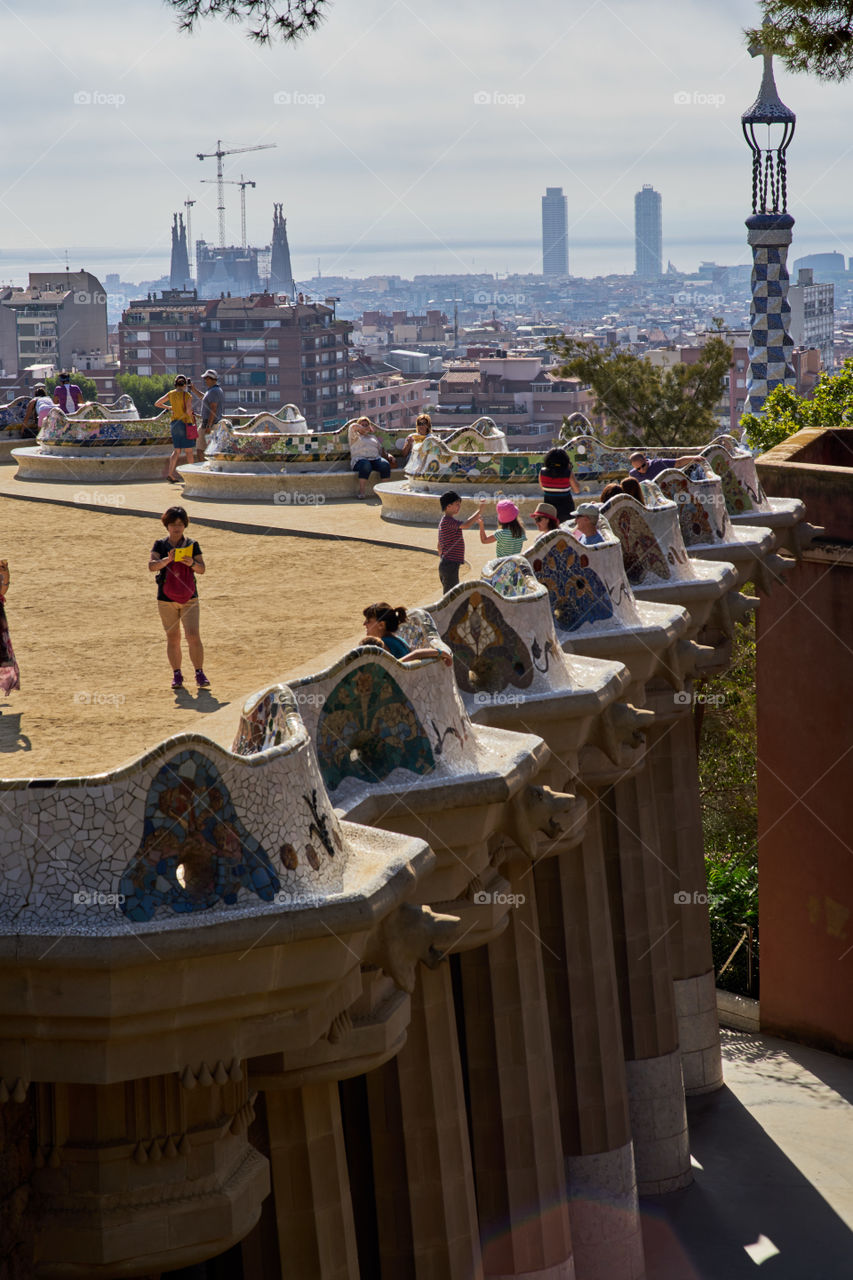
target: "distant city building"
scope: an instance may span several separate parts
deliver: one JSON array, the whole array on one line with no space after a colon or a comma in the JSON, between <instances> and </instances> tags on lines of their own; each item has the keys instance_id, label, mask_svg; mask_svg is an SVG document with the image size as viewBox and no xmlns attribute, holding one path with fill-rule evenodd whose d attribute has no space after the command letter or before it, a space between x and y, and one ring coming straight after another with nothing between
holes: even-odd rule
<instances>
[{"instance_id":1,"label":"distant city building","mask_svg":"<svg viewBox=\"0 0 853 1280\"><path fill-rule=\"evenodd\" d=\"M131 302L119 325L122 372L145 375L180 372L199 380L205 367L217 369L224 394L226 414L240 407L252 412L277 409L284 402L298 405L312 429L328 429L344 423L349 396L348 344L351 322L336 319L332 306L302 302L282 304L270 293L203 301L195 291L167 290L159 297Z\"/></svg>"},{"instance_id":2,"label":"distant city building","mask_svg":"<svg viewBox=\"0 0 853 1280\"><path fill-rule=\"evenodd\" d=\"M189 265L187 243L187 235L182 214L177 213L173 215L170 273L170 289L188 289L191 284L191 277Z\"/></svg>"},{"instance_id":3,"label":"distant city building","mask_svg":"<svg viewBox=\"0 0 853 1280\"><path fill-rule=\"evenodd\" d=\"M789 286L788 299L791 308L790 334L796 347L819 349L822 366L831 372L834 367L834 336L835 318L834 295L835 287L833 283L814 283L813 270L800 267L796 284ZM832 255L814 255L824 257Z\"/></svg>"},{"instance_id":4,"label":"distant city building","mask_svg":"<svg viewBox=\"0 0 853 1280\"><path fill-rule=\"evenodd\" d=\"M645 184L640 192L635 194L635 275L644 278L660 277L663 273L662 228L662 197L651 185Z\"/></svg>"},{"instance_id":5,"label":"distant city building","mask_svg":"<svg viewBox=\"0 0 853 1280\"><path fill-rule=\"evenodd\" d=\"M569 273L568 262L568 241L567 200L561 188L546 188L546 192L541 201L542 209L542 235L543 277L567 277Z\"/></svg>"},{"instance_id":6,"label":"distant city building","mask_svg":"<svg viewBox=\"0 0 853 1280\"><path fill-rule=\"evenodd\" d=\"M243 298L261 290L258 260L259 250L253 247L232 246L220 247L199 240L196 245L197 285L199 296L203 298L217 298L229 293Z\"/></svg>"},{"instance_id":7,"label":"distant city building","mask_svg":"<svg viewBox=\"0 0 853 1280\"><path fill-rule=\"evenodd\" d=\"M844 254L836 251L806 255L795 260L793 264L793 272L798 273L804 269L813 271L814 276L833 279L847 276Z\"/></svg>"},{"instance_id":8,"label":"distant city building","mask_svg":"<svg viewBox=\"0 0 853 1280\"><path fill-rule=\"evenodd\" d=\"M30 272L28 288L5 291L0 305L14 313L16 369L6 369L11 374L23 371L31 365L52 365L56 368L71 367L72 353L79 350L107 353L107 299L103 286L95 276L84 270L72 273L66 269L49 272ZM8 333L3 345L12 355L7 321L0 329Z\"/></svg>"}]
</instances>

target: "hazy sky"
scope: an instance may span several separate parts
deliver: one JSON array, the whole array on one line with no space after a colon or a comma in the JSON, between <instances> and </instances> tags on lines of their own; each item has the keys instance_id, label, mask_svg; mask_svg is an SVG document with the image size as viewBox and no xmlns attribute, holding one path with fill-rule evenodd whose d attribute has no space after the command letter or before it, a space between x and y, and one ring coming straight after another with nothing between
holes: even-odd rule
<instances>
[{"instance_id":1,"label":"hazy sky","mask_svg":"<svg viewBox=\"0 0 853 1280\"><path fill-rule=\"evenodd\" d=\"M740 29L757 21L757 7L747 0L504 0L336 0L322 30L295 47L258 49L236 25L209 21L192 37L178 35L173 15L160 0L0 0L5 135L0 164L0 280L19 279L25 268L46 266L67 246L72 267L102 268L105 247L140 255L168 253L171 213L194 197L192 236L216 240L216 188L199 182L215 176L215 161L195 158L222 137L225 147L275 142L278 149L227 158L226 177L255 179L258 188L247 192L250 243L269 242L273 200L283 201L297 276L306 276L321 257L324 273L365 274L411 260L413 247L438 247L422 270L539 270L540 198L546 186L563 186L569 201L570 266L579 273L632 269L633 195L646 182L663 193L664 253L685 269L695 268L703 239L718 261L747 261L743 220L750 210L750 164L738 117L756 96L762 65L746 53ZM798 114L797 133L789 153L789 201L797 222L792 257L819 248L853 254L853 144L849 127L853 85L832 87L776 69L780 95ZM239 242L239 189L226 187L230 241ZM142 256L130 279L153 274Z\"/></svg>"}]
</instances>

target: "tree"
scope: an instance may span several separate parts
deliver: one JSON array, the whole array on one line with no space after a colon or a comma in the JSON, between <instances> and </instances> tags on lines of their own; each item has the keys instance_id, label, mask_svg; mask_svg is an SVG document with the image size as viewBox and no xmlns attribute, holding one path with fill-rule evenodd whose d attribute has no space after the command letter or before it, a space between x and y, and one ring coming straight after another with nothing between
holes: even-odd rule
<instances>
[{"instance_id":1,"label":"tree","mask_svg":"<svg viewBox=\"0 0 853 1280\"><path fill-rule=\"evenodd\" d=\"M849 0L759 0L764 22L760 29L750 29L745 32L748 42L760 44L779 58L790 71L806 72L828 81L844 81L853 71L853 3Z\"/></svg>"},{"instance_id":2,"label":"tree","mask_svg":"<svg viewBox=\"0 0 853 1280\"><path fill-rule=\"evenodd\" d=\"M726 341L718 335L708 338L695 364L679 363L668 369L652 365L648 360L617 349L603 350L594 343L562 335L545 341L561 360L557 376L580 378L596 395L593 413L606 415L609 439L618 444L663 447L703 444L719 433L720 429L712 411L721 396L723 378L730 368L733 353Z\"/></svg>"},{"instance_id":3,"label":"tree","mask_svg":"<svg viewBox=\"0 0 853 1280\"><path fill-rule=\"evenodd\" d=\"M822 373L810 400L800 396L789 386L778 385L767 397L761 415L746 414L740 419L750 446L765 452L802 429L810 427L834 428L851 425L853 414L853 358L844 362L840 372L833 376L826 372Z\"/></svg>"},{"instance_id":4,"label":"tree","mask_svg":"<svg viewBox=\"0 0 853 1280\"><path fill-rule=\"evenodd\" d=\"M166 0L167 4L181 15L178 24L180 30L190 33L199 21L216 16L242 23L249 23L248 37L262 44L268 44L279 38L285 43L293 43L314 31L324 19L326 7L331 0Z\"/></svg>"},{"instance_id":5,"label":"tree","mask_svg":"<svg viewBox=\"0 0 853 1280\"><path fill-rule=\"evenodd\" d=\"M134 402L141 418L155 417L160 411L154 408L154 402L174 386L174 378L170 375L157 375L144 377L136 375L120 374L115 380L120 393L130 395Z\"/></svg>"}]
</instances>

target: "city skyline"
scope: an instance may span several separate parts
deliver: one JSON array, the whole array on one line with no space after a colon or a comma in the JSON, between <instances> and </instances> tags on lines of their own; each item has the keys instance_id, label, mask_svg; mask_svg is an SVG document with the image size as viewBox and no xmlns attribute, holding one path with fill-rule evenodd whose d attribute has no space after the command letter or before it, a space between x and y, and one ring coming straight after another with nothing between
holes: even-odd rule
<instances>
[{"instance_id":1,"label":"city skyline","mask_svg":"<svg viewBox=\"0 0 853 1280\"><path fill-rule=\"evenodd\" d=\"M761 70L744 49L740 28L755 21L755 5L737 0L709 9L692 0L672 22L672 4L599 0L569 12L555 0L543 0L530 33L495 19L495 7L476 0L465 17L479 38L460 47L457 7L437 0L425 20L404 2L335 6L322 29L294 48L257 49L237 26L208 21L192 38L181 37L161 0L141 0L120 16L101 0L89 0L70 13L55 0L47 0L36 27L22 2L3 7L9 71L4 83L9 102L32 96L5 150L0 218L0 278L9 279L22 249L31 270L104 248L168 252L171 214L192 197L194 238L216 241L216 187L201 185L215 167L196 158L221 136L228 147L277 143L276 150L234 160L258 186L247 197L250 242L267 244L271 205L284 203L297 277L312 275L320 255L324 274L407 273L393 255L414 242L436 264L422 272L534 272L540 267L536 199L547 186L562 186L568 198L572 267L579 274L629 273L633 193L647 181L667 200L667 255L688 271L712 248L678 263L678 244L730 243L727 261L747 261L743 222L749 203L748 158L740 135L739 114L754 98ZM853 254L849 166L844 167L843 105L850 90L777 71L780 90L799 115L796 252L819 248ZM239 198L228 188L228 240L239 243ZM28 71L34 49L44 63L38 94L33 96ZM417 50L401 80L394 50L402 43ZM584 50L567 84L563 58L570 47ZM683 46L682 29L703 31L695 46ZM218 68L216 96L207 87L211 64ZM566 119L578 116L584 127L566 131ZM515 246L511 262L500 260L502 246ZM497 249L469 254L470 245L498 245ZM69 265L104 270L90 258Z\"/></svg>"}]
</instances>

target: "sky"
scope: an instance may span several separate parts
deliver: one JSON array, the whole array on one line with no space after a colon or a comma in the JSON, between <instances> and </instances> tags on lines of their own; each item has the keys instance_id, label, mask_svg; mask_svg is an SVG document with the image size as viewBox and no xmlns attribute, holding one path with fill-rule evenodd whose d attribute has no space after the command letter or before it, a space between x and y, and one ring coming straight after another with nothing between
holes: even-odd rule
<instances>
[{"instance_id":1,"label":"sky","mask_svg":"<svg viewBox=\"0 0 853 1280\"><path fill-rule=\"evenodd\" d=\"M762 64L747 53L741 30L759 20L757 5L745 0L506 0L335 0L321 29L296 46L257 47L238 25L212 19L183 36L163 0L39 0L0 0L5 138L0 160L0 281L22 283L28 270L68 264L137 281L167 270L172 213L194 198L192 235L216 242L217 220L214 160L198 161L197 152L274 143L275 149L226 157L226 178L253 178L258 187L246 191L249 243L269 243L273 201L283 202L296 277L325 274L540 271L541 198L546 186L561 186L568 198L571 272L584 275L633 270L633 196L647 182L663 196L664 254L682 270L695 270L701 256L728 263L749 261L743 221L750 211L750 159L739 117L757 96ZM791 258L822 249L853 255L853 144L849 130L853 85L832 86L776 68L780 96L799 116L789 156L789 207L797 221ZM227 186L228 240L240 242L239 188Z\"/></svg>"}]
</instances>

